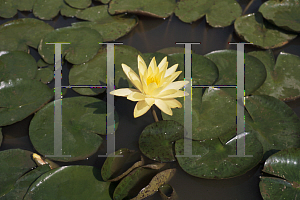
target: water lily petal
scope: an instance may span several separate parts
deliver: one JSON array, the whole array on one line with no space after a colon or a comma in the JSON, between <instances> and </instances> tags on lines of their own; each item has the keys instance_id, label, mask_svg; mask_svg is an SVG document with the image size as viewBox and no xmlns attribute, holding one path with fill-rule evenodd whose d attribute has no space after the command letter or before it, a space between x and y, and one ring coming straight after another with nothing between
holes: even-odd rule
<instances>
[{"instance_id":1,"label":"water lily petal","mask_svg":"<svg viewBox=\"0 0 300 200\"><path fill-rule=\"evenodd\" d=\"M140 62L145 66L147 66L145 62L141 56L139 54L138 56L138 64Z\"/></svg>"},{"instance_id":2,"label":"water lily petal","mask_svg":"<svg viewBox=\"0 0 300 200\"><path fill-rule=\"evenodd\" d=\"M145 99L145 96L139 92L133 92L127 96L127 99L133 101L141 101Z\"/></svg>"},{"instance_id":3,"label":"water lily petal","mask_svg":"<svg viewBox=\"0 0 300 200\"><path fill-rule=\"evenodd\" d=\"M166 90L161 92L157 95L154 97L160 97L158 98L165 96L177 93L178 90L172 89L168 89L170 90ZM153 93L152 96L154 96Z\"/></svg>"},{"instance_id":4,"label":"water lily petal","mask_svg":"<svg viewBox=\"0 0 300 200\"><path fill-rule=\"evenodd\" d=\"M168 95L158 97L162 99L167 99L181 97L190 95L187 93L187 92L179 90L176 91L178 92ZM168 89L167 91L169 91Z\"/></svg>"},{"instance_id":5,"label":"water lily petal","mask_svg":"<svg viewBox=\"0 0 300 200\"><path fill-rule=\"evenodd\" d=\"M111 95L119 96L123 96L125 97L132 93L133 92L137 92L140 90L128 88L121 88L123 89L118 89L110 92Z\"/></svg>"},{"instance_id":6,"label":"water lily petal","mask_svg":"<svg viewBox=\"0 0 300 200\"><path fill-rule=\"evenodd\" d=\"M173 82L166 86L163 90L164 92L164 90L173 89L179 90L180 89L185 85L189 83L189 81L175 81L177 82Z\"/></svg>"},{"instance_id":7,"label":"water lily petal","mask_svg":"<svg viewBox=\"0 0 300 200\"><path fill-rule=\"evenodd\" d=\"M167 62L160 68L160 72L158 76L161 83L162 83L165 76L166 70L167 70L168 62Z\"/></svg>"},{"instance_id":8,"label":"water lily petal","mask_svg":"<svg viewBox=\"0 0 300 200\"><path fill-rule=\"evenodd\" d=\"M142 89L140 80L138 76L130 67L125 64L122 64L122 68L124 72L128 78L136 88L140 90L142 93ZM135 82L133 81L137 81L140 83ZM130 72L131 76L129 74Z\"/></svg>"},{"instance_id":9,"label":"water lily petal","mask_svg":"<svg viewBox=\"0 0 300 200\"><path fill-rule=\"evenodd\" d=\"M139 78L134 72L132 73L133 72L128 72L128 75L130 80L135 87L141 91L139 92L143 92L143 90L141 82Z\"/></svg>"},{"instance_id":10,"label":"water lily petal","mask_svg":"<svg viewBox=\"0 0 300 200\"><path fill-rule=\"evenodd\" d=\"M172 115L173 114L171 109L163 100L159 99L155 99L155 104L160 110L169 115Z\"/></svg>"},{"instance_id":11,"label":"water lily petal","mask_svg":"<svg viewBox=\"0 0 300 200\"><path fill-rule=\"evenodd\" d=\"M174 65L168 69L167 69L164 77L167 77L175 72L178 66L178 64L176 64Z\"/></svg>"},{"instance_id":12,"label":"water lily petal","mask_svg":"<svg viewBox=\"0 0 300 200\"><path fill-rule=\"evenodd\" d=\"M174 99L163 99L164 102L171 108L181 108L182 106L182 105L178 100Z\"/></svg>"},{"instance_id":13,"label":"water lily petal","mask_svg":"<svg viewBox=\"0 0 300 200\"><path fill-rule=\"evenodd\" d=\"M157 84L154 82L150 83L148 86L148 90L146 94L151 95L154 90L158 88Z\"/></svg>"},{"instance_id":14,"label":"water lily petal","mask_svg":"<svg viewBox=\"0 0 300 200\"><path fill-rule=\"evenodd\" d=\"M155 102L155 99L153 98L145 98L146 103L151 107Z\"/></svg>"},{"instance_id":15,"label":"water lily petal","mask_svg":"<svg viewBox=\"0 0 300 200\"><path fill-rule=\"evenodd\" d=\"M164 83L161 84L164 86L166 86L170 84L179 76L182 71L178 71L174 73L164 79Z\"/></svg>"},{"instance_id":16,"label":"water lily petal","mask_svg":"<svg viewBox=\"0 0 300 200\"><path fill-rule=\"evenodd\" d=\"M158 66L158 67L161 72L161 68L165 65L166 62L167 64L167 56L165 56L161 61Z\"/></svg>"},{"instance_id":17,"label":"water lily petal","mask_svg":"<svg viewBox=\"0 0 300 200\"><path fill-rule=\"evenodd\" d=\"M155 69L157 66L156 62L155 57L153 57L149 65L149 67L152 71L154 74L155 70Z\"/></svg>"},{"instance_id":18,"label":"water lily petal","mask_svg":"<svg viewBox=\"0 0 300 200\"><path fill-rule=\"evenodd\" d=\"M143 101L141 101L137 102L137 103L134 109L134 118L136 118L146 113L150 108L150 107L146 102L144 99Z\"/></svg>"},{"instance_id":19,"label":"water lily petal","mask_svg":"<svg viewBox=\"0 0 300 200\"><path fill-rule=\"evenodd\" d=\"M138 61L138 68L141 81L142 80L144 75L147 70L147 67L145 63L140 61L139 63Z\"/></svg>"}]
</instances>

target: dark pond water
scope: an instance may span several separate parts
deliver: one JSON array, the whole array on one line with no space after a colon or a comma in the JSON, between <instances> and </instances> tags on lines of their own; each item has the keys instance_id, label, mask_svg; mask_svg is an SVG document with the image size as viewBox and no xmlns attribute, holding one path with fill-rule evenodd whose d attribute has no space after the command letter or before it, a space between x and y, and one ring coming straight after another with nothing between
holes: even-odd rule
<instances>
[{"instance_id":1,"label":"dark pond water","mask_svg":"<svg viewBox=\"0 0 300 200\"><path fill-rule=\"evenodd\" d=\"M183 47L183 45L176 45L175 42L201 42L201 45L193 45L192 48L195 53L202 55L215 50L228 49L236 49L236 45L229 45L228 42L242 42L234 32L233 25L223 28L213 28L206 24L205 17L191 24L187 24L180 21L176 16L173 15L166 19L158 19L141 16L138 26L127 35L117 40L116 42L123 42L123 44L132 46L144 53L153 52L166 47ZM244 175L235 178L224 180L207 180L194 177L187 174L174 163L174 167L178 169L175 175L170 182L178 194L180 200L213 200L217 199L228 200L258 200L262 199L258 188L259 178L263 164L261 163ZM147 113L141 117L134 119L132 115L135 103L122 98L116 98L115 106L120 118L119 128L116 132L116 149L127 147L128 149L138 150L138 139L141 132L146 126L154 121L150 112ZM0 150L15 148L20 148L32 151L35 151L29 139L28 134L29 123L33 116L32 115L19 122L9 126L3 127L4 140ZM90 165L101 167L106 158L98 158L98 155L102 155L106 153L106 146L102 145L96 154L92 155L88 160L69 163L58 163L61 165L73 164ZM300 56L300 37L298 37L288 44L280 48L273 50L276 56L282 51ZM68 26L73 22L79 21L75 18L67 18L59 16L54 19L46 22L55 28ZM243 0L239 2L244 10L244 14L256 12L261 4L261 0L255 1ZM68 85L68 73L71 66L68 62L63 67L63 72L62 85ZM297 114L300 118L300 100L287 103ZM20 12L13 19L23 18L26 17L34 17L32 13L28 12ZM79 96L79 95L69 88L65 97ZM259 49L249 45L245 45L245 51L247 52ZM31 48L31 54L38 60L39 56L35 50ZM159 199L159 195L155 195L147 199L152 200ZM6 19L0 18L0 24L12 19ZM97 97L105 100L106 95L102 94ZM54 80L48 84L52 89L54 86ZM157 110L158 116L160 117L160 111Z\"/></svg>"}]
</instances>

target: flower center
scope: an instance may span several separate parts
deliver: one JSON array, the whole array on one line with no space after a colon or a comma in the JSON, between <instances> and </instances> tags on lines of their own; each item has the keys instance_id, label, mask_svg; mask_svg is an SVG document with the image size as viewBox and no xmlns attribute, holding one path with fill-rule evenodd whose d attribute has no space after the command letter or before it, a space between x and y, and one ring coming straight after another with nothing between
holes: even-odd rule
<instances>
[{"instance_id":1,"label":"flower center","mask_svg":"<svg viewBox=\"0 0 300 200\"><path fill-rule=\"evenodd\" d=\"M155 82L157 86L159 85L160 81L156 76L151 76L147 78L147 85L149 85L151 83Z\"/></svg>"}]
</instances>

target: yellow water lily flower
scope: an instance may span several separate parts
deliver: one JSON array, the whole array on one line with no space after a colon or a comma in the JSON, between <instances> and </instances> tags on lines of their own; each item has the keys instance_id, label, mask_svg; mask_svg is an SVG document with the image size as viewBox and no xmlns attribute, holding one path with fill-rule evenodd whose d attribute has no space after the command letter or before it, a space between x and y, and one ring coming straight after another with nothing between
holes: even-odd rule
<instances>
[{"instance_id":1,"label":"yellow water lily flower","mask_svg":"<svg viewBox=\"0 0 300 200\"><path fill-rule=\"evenodd\" d=\"M174 98L186 96L189 94L179 89L180 89L190 81L177 81L173 82L180 74L183 71L176 71L178 64L174 65L168 69L167 68L168 66L167 57L164 57L157 67L155 56L151 61L148 68L142 57L139 55L137 59L138 63L139 76L129 67L125 64L122 64L123 71L136 89L128 88L124 88L115 90L109 93L118 96L123 96L132 101L137 101L134 111L134 119L146 113L154 103L160 110L169 115L173 115L171 108L182 107L181 103Z\"/></svg>"}]
</instances>

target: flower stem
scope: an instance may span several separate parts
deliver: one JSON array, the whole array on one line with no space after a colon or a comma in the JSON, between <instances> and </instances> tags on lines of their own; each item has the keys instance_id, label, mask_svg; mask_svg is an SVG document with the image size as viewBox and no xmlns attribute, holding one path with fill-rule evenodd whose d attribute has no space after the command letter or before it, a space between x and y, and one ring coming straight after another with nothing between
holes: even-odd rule
<instances>
[{"instance_id":1,"label":"flower stem","mask_svg":"<svg viewBox=\"0 0 300 200\"><path fill-rule=\"evenodd\" d=\"M156 123L157 122L159 121L155 111L154 108L154 106L151 106L151 110L153 117Z\"/></svg>"}]
</instances>

